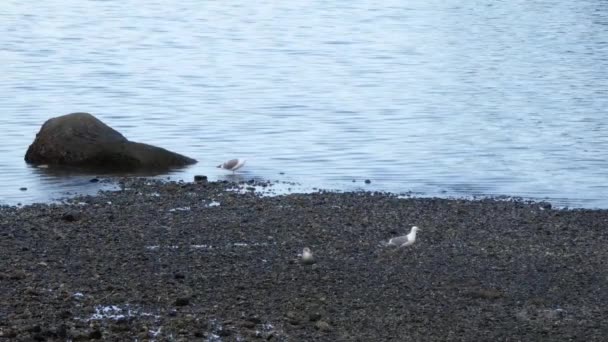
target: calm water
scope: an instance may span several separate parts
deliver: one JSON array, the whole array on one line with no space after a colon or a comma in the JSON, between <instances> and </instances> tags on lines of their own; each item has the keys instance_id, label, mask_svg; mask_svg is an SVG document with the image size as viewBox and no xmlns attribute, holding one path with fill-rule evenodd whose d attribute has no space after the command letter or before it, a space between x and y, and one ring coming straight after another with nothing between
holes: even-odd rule
<instances>
[{"instance_id":1,"label":"calm water","mask_svg":"<svg viewBox=\"0 0 608 342\"><path fill-rule=\"evenodd\" d=\"M158 145L200 160L197 165L171 175L175 180L202 173L219 180L227 175L213 167L231 157L247 157L245 178L297 181L305 185L347 190L359 188L411 192L426 196L506 195L542 199L573 207L608 208L608 2L603 0L427 1L224 1L50 0L42 2L3 0L0 5L0 203L44 201L70 191L91 192L99 186L88 182L90 176L58 175L27 167L22 157L45 119L76 111L89 111L133 140Z\"/></svg>"}]
</instances>

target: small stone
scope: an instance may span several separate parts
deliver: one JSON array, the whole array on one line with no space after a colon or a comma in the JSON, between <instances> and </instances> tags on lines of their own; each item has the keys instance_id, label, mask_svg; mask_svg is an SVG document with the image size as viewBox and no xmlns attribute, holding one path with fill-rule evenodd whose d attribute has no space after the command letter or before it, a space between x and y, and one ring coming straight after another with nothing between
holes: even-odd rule
<instances>
[{"instance_id":1,"label":"small stone","mask_svg":"<svg viewBox=\"0 0 608 342\"><path fill-rule=\"evenodd\" d=\"M72 317L72 313L69 311L67 310L63 310L65 311L61 311L58 315L58 317L62 319L66 319Z\"/></svg>"},{"instance_id":2,"label":"small stone","mask_svg":"<svg viewBox=\"0 0 608 342\"><path fill-rule=\"evenodd\" d=\"M27 331L31 333L40 333L42 329L41 328L39 325L35 325L29 328L27 328Z\"/></svg>"},{"instance_id":3,"label":"small stone","mask_svg":"<svg viewBox=\"0 0 608 342\"><path fill-rule=\"evenodd\" d=\"M25 278L26 278L27 274L22 270L17 270L9 274L7 278L13 280L21 280ZM1 276L0 278L2 278Z\"/></svg>"},{"instance_id":4,"label":"small stone","mask_svg":"<svg viewBox=\"0 0 608 342\"><path fill-rule=\"evenodd\" d=\"M27 191L28 190L27 187L22 187L21 186L20 191Z\"/></svg>"},{"instance_id":5,"label":"small stone","mask_svg":"<svg viewBox=\"0 0 608 342\"><path fill-rule=\"evenodd\" d=\"M371 182L371 180L367 179L365 180L365 184L370 184Z\"/></svg>"},{"instance_id":6,"label":"small stone","mask_svg":"<svg viewBox=\"0 0 608 342\"><path fill-rule=\"evenodd\" d=\"M331 330L331 328L330 324L324 321L319 321L315 323L315 329L319 330L320 331L326 332Z\"/></svg>"},{"instance_id":7,"label":"small stone","mask_svg":"<svg viewBox=\"0 0 608 342\"><path fill-rule=\"evenodd\" d=\"M79 216L77 213L71 212L67 212L62 215L61 219L67 222L73 222L77 220Z\"/></svg>"},{"instance_id":8,"label":"small stone","mask_svg":"<svg viewBox=\"0 0 608 342\"><path fill-rule=\"evenodd\" d=\"M89 180L89 182L94 183L100 182L99 181L99 179L97 178L93 178Z\"/></svg>"},{"instance_id":9,"label":"small stone","mask_svg":"<svg viewBox=\"0 0 608 342\"><path fill-rule=\"evenodd\" d=\"M309 314L309 319L311 322L315 322L320 320L322 316L320 313L316 312Z\"/></svg>"},{"instance_id":10,"label":"small stone","mask_svg":"<svg viewBox=\"0 0 608 342\"><path fill-rule=\"evenodd\" d=\"M102 338L102 334L100 330L94 330L88 335L89 339L100 339Z\"/></svg>"},{"instance_id":11,"label":"small stone","mask_svg":"<svg viewBox=\"0 0 608 342\"><path fill-rule=\"evenodd\" d=\"M180 297L175 300L175 305L178 306L185 306L189 305L190 301L189 298L185 297Z\"/></svg>"},{"instance_id":12,"label":"small stone","mask_svg":"<svg viewBox=\"0 0 608 342\"><path fill-rule=\"evenodd\" d=\"M185 279L185 275L181 273L175 273L174 276L175 279Z\"/></svg>"},{"instance_id":13,"label":"small stone","mask_svg":"<svg viewBox=\"0 0 608 342\"><path fill-rule=\"evenodd\" d=\"M294 312L290 311L288 313L287 311L286 317L288 322L293 325L298 325L300 324L300 320L296 315Z\"/></svg>"},{"instance_id":14,"label":"small stone","mask_svg":"<svg viewBox=\"0 0 608 342\"><path fill-rule=\"evenodd\" d=\"M247 321L242 322L241 325L246 328L251 329L253 329L256 325L255 323L247 320Z\"/></svg>"},{"instance_id":15,"label":"small stone","mask_svg":"<svg viewBox=\"0 0 608 342\"><path fill-rule=\"evenodd\" d=\"M226 337L232 335L232 330L230 329L224 328L218 331L217 330L217 335L221 337Z\"/></svg>"},{"instance_id":16,"label":"small stone","mask_svg":"<svg viewBox=\"0 0 608 342\"><path fill-rule=\"evenodd\" d=\"M17 332L13 330L1 330L0 328L0 337L5 338L16 338L17 336Z\"/></svg>"},{"instance_id":17,"label":"small stone","mask_svg":"<svg viewBox=\"0 0 608 342\"><path fill-rule=\"evenodd\" d=\"M248 318L247 317L247 321L249 321L255 324L259 324L261 323L261 319L257 317L253 316Z\"/></svg>"},{"instance_id":18,"label":"small stone","mask_svg":"<svg viewBox=\"0 0 608 342\"><path fill-rule=\"evenodd\" d=\"M198 183L206 183L208 181L208 177L204 175L195 175L194 177L194 181Z\"/></svg>"}]
</instances>

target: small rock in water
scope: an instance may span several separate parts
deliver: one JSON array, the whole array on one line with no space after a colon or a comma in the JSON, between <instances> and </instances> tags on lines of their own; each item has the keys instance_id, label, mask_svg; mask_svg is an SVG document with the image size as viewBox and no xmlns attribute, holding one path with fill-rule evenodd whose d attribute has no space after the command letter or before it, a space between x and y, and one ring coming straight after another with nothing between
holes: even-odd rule
<instances>
[{"instance_id":1,"label":"small rock in water","mask_svg":"<svg viewBox=\"0 0 608 342\"><path fill-rule=\"evenodd\" d=\"M99 182L99 179L97 178L94 178L90 179L91 184L92 183L96 183Z\"/></svg>"},{"instance_id":2,"label":"small rock in water","mask_svg":"<svg viewBox=\"0 0 608 342\"><path fill-rule=\"evenodd\" d=\"M195 175L194 177L194 181L198 183L204 183L208 181L208 180L207 176L203 175Z\"/></svg>"},{"instance_id":3,"label":"small rock in water","mask_svg":"<svg viewBox=\"0 0 608 342\"><path fill-rule=\"evenodd\" d=\"M20 191L27 191L27 187L22 187L21 186Z\"/></svg>"},{"instance_id":4,"label":"small rock in water","mask_svg":"<svg viewBox=\"0 0 608 342\"><path fill-rule=\"evenodd\" d=\"M367 179L365 181L366 184L370 184L371 182L371 180Z\"/></svg>"}]
</instances>

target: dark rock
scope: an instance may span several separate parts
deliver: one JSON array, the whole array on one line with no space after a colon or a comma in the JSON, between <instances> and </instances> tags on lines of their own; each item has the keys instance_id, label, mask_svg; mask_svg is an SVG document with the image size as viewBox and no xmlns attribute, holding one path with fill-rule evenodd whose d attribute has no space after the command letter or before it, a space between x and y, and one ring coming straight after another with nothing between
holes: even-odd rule
<instances>
[{"instance_id":1,"label":"dark rock","mask_svg":"<svg viewBox=\"0 0 608 342\"><path fill-rule=\"evenodd\" d=\"M108 170L159 169L182 166L196 163L196 160L153 146L129 141L121 134L88 113L74 113L47 120L28 149L25 156L26 162L34 164L47 164L91 168Z\"/></svg>"},{"instance_id":2,"label":"dark rock","mask_svg":"<svg viewBox=\"0 0 608 342\"><path fill-rule=\"evenodd\" d=\"M174 276L175 279L184 279L185 277L185 275L181 273L175 273Z\"/></svg>"},{"instance_id":3,"label":"dark rock","mask_svg":"<svg viewBox=\"0 0 608 342\"><path fill-rule=\"evenodd\" d=\"M0 276L0 279L5 278L7 278L11 280L21 280L26 278L27 276L27 274L22 270L17 270L15 271L14 271L5 276Z\"/></svg>"},{"instance_id":4,"label":"dark rock","mask_svg":"<svg viewBox=\"0 0 608 342\"><path fill-rule=\"evenodd\" d=\"M262 322L261 319L255 316L253 316L248 318L247 317L247 321L249 321L255 324L260 324Z\"/></svg>"},{"instance_id":5,"label":"dark rock","mask_svg":"<svg viewBox=\"0 0 608 342\"><path fill-rule=\"evenodd\" d=\"M36 326L29 327L27 330L28 332L33 333L40 333L42 330L40 326L38 325L34 325Z\"/></svg>"},{"instance_id":6,"label":"dark rock","mask_svg":"<svg viewBox=\"0 0 608 342\"><path fill-rule=\"evenodd\" d=\"M100 330L94 330L90 332L88 336L90 340L91 339L100 339L102 338L102 334Z\"/></svg>"},{"instance_id":7,"label":"dark rock","mask_svg":"<svg viewBox=\"0 0 608 342\"><path fill-rule=\"evenodd\" d=\"M61 219L67 222L73 222L79 219L80 217L80 215L78 213L74 212L67 212L62 215Z\"/></svg>"},{"instance_id":8,"label":"dark rock","mask_svg":"<svg viewBox=\"0 0 608 342\"><path fill-rule=\"evenodd\" d=\"M45 338L47 337L45 337L41 334L35 334L32 336L32 340L35 341L36 341L40 342L48 340Z\"/></svg>"},{"instance_id":9,"label":"dark rock","mask_svg":"<svg viewBox=\"0 0 608 342\"><path fill-rule=\"evenodd\" d=\"M185 306L189 305L190 301L191 300L187 297L180 297L175 300L175 305L178 306Z\"/></svg>"},{"instance_id":10,"label":"dark rock","mask_svg":"<svg viewBox=\"0 0 608 342\"><path fill-rule=\"evenodd\" d=\"M241 325L246 328L253 329L256 325L255 323L248 320L241 322Z\"/></svg>"},{"instance_id":11,"label":"dark rock","mask_svg":"<svg viewBox=\"0 0 608 342\"><path fill-rule=\"evenodd\" d=\"M226 337L231 336L233 332L232 330L227 328L224 328L217 331L217 335L221 337Z\"/></svg>"},{"instance_id":12,"label":"dark rock","mask_svg":"<svg viewBox=\"0 0 608 342\"><path fill-rule=\"evenodd\" d=\"M370 184L371 182L371 180L367 179L365 180L365 184Z\"/></svg>"},{"instance_id":13,"label":"dark rock","mask_svg":"<svg viewBox=\"0 0 608 342\"><path fill-rule=\"evenodd\" d=\"M322 315L320 313L316 312L309 314L309 319L311 322L315 322L321 319Z\"/></svg>"},{"instance_id":14,"label":"dark rock","mask_svg":"<svg viewBox=\"0 0 608 342\"><path fill-rule=\"evenodd\" d=\"M72 317L72 313L71 312L67 310L62 310L58 315L58 317L62 319L66 319Z\"/></svg>"},{"instance_id":15,"label":"dark rock","mask_svg":"<svg viewBox=\"0 0 608 342\"><path fill-rule=\"evenodd\" d=\"M27 187L22 187L21 186L20 191L27 191L28 190Z\"/></svg>"},{"instance_id":16,"label":"dark rock","mask_svg":"<svg viewBox=\"0 0 608 342\"><path fill-rule=\"evenodd\" d=\"M99 179L97 178L93 178L89 180L89 182L94 183L100 182L99 181Z\"/></svg>"},{"instance_id":17,"label":"dark rock","mask_svg":"<svg viewBox=\"0 0 608 342\"><path fill-rule=\"evenodd\" d=\"M0 329L0 338L7 338L12 339L17 337L17 332L13 330L6 330Z\"/></svg>"},{"instance_id":18,"label":"dark rock","mask_svg":"<svg viewBox=\"0 0 608 342\"><path fill-rule=\"evenodd\" d=\"M208 180L207 176L203 175L195 175L194 177L194 181L198 183L206 183Z\"/></svg>"}]
</instances>

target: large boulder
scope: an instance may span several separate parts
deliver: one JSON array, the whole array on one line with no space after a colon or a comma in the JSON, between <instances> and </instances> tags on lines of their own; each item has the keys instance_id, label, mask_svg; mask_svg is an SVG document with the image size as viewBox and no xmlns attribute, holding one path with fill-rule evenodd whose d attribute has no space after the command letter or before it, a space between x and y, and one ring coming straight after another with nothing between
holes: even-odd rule
<instances>
[{"instance_id":1,"label":"large boulder","mask_svg":"<svg viewBox=\"0 0 608 342\"><path fill-rule=\"evenodd\" d=\"M49 119L41 128L35 139L26 152L25 159L27 163L69 166L113 170L132 170L165 169L193 164L197 161L187 157L158 147L130 141L121 134L90 114L86 113L73 113L66 115Z\"/></svg>"}]
</instances>

